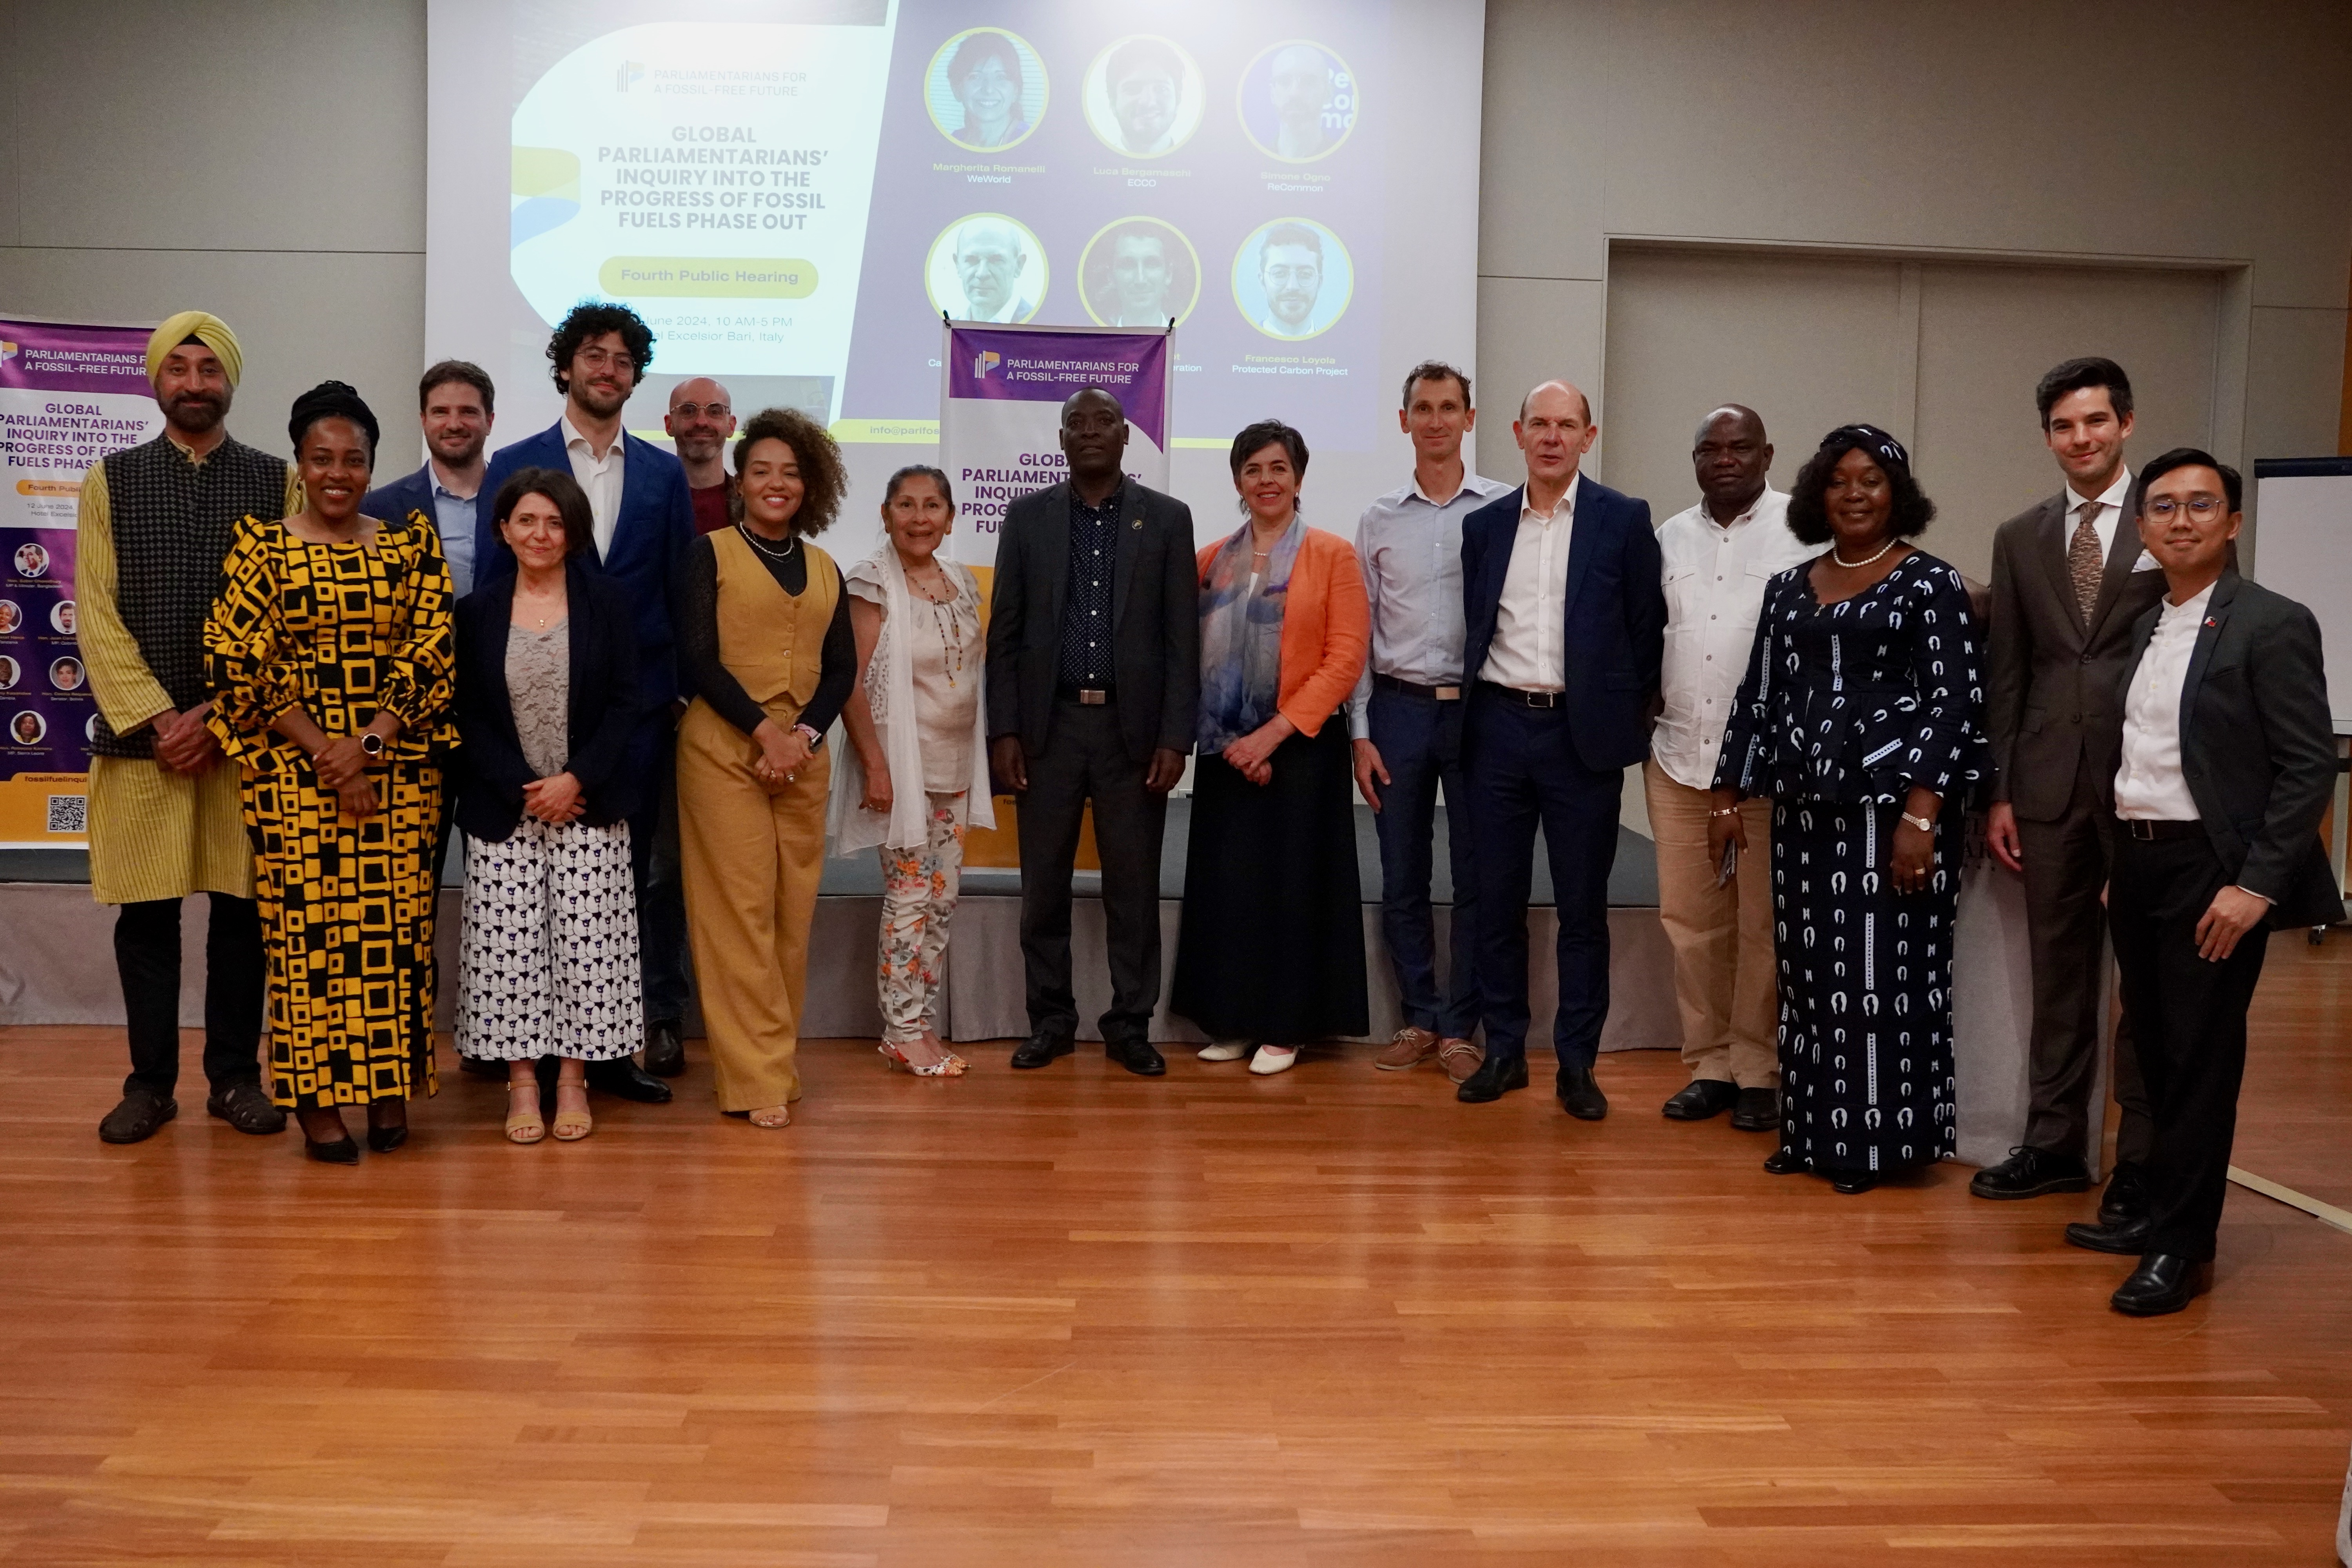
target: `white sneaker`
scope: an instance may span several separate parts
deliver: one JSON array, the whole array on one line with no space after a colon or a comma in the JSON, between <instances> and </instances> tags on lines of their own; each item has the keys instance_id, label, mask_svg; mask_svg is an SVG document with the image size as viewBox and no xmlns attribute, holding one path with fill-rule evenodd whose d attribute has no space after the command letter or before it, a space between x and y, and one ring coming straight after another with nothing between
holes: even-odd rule
<instances>
[{"instance_id":1,"label":"white sneaker","mask_svg":"<svg viewBox=\"0 0 2352 1568\"><path fill-rule=\"evenodd\" d=\"M1199 1049L1196 1058L1205 1062L1222 1062L1237 1060L1249 1054L1253 1044L1246 1040L1215 1041Z\"/></svg>"},{"instance_id":2,"label":"white sneaker","mask_svg":"<svg viewBox=\"0 0 2352 1568\"><path fill-rule=\"evenodd\" d=\"M1252 1059L1249 1070L1255 1075L1268 1076L1286 1071L1296 1065L1298 1054L1296 1047L1279 1047L1268 1045L1260 1045Z\"/></svg>"}]
</instances>

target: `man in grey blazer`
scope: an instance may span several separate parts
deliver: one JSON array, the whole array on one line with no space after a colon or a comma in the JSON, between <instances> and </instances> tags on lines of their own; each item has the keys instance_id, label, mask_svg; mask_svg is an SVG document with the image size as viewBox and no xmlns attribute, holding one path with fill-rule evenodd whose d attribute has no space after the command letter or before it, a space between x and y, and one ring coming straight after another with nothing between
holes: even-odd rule
<instances>
[{"instance_id":1,"label":"man in grey blazer","mask_svg":"<svg viewBox=\"0 0 2352 1568\"><path fill-rule=\"evenodd\" d=\"M1115 396L1090 387L1065 401L1059 436L1070 479L1009 504L998 543L988 637L988 726L995 785L1018 796L1026 1004L1033 1034L1012 1056L1014 1068L1040 1068L1074 1050L1077 1021L1070 948L1072 879L1085 811L1090 801L1100 865L1113 1002L1099 1021L1108 1056L1139 1076L1162 1076L1165 1063L1147 1035L1160 987L1159 873L1168 793L1179 780L1193 740L1198 688L1198 582L1190 509L1122 471L1129 426Z\"/></svg>"},{"instance_id":2,"label":"man in grey blazer","mask_svg":"<svg viewBox=\"0 0 2352 1568\"><path fill-rule=\"evenodd\" d=\"M2100 899L2114 857L2112 818L2104 803L2120 742L2119 676L2129 653L2131 626L2164 592L2163 574L2144 561L2137 531L2125 513L2133 478L2123 458L2134 423L2131 384L2114 361L2084 357L2062 363L2043 376L2035 393L2044 437L2066 479L2063 490L2001 525L1994 542L1988 665L1988 727L1997 771L1987 837L1997 860L2024 876L2032 980L2029 1118L2021 1147L1973 1178L1969 1191L1982 1198L2020 1199L2087 1189L2104 1116L2090 1101L2097 1079L2106 922ZM2101 1214L2122 1221L2141 1211L2139 1173L2151 1132L2127 1022L2116 1030L2115 1084L2122 1111L2116 1165Z\"/></svg>"},{"instance_id":3,"label":"man in grey blazer","mask_svg":"<svg viewBox=\"0 0 2352 1568\"><path fill-rule=\"evenodd\" d=\"M2168 580L2165 601L2138 617L2118 695L2125 718L2111 796L2117 837L2109 900L2116 951L2154 1127L2145 1165L2147 1213L2119 1224L2069 1225L2066 1240L2092 1250L2138 1256L2138 1266L2110 1300L2116 1310L2141 1317L2178 1311L2210 1284L2246 1052L2248 1007L2263 965L2268 931L2336 922L2345 909L2317 831L2336 777L2336 749L2317 623L2308 608L2237 575L2230 549L2242 526L2242 478L2202 451L2179 447L2148 463L2138 484L2137 531Z\"/></svg>"}]
</instances>

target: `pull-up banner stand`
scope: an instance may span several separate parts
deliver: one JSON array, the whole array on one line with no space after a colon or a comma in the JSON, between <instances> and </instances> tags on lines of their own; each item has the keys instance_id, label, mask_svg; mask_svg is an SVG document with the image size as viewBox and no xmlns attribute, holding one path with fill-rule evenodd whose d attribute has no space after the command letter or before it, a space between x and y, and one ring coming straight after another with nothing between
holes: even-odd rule
<instances>
[{"instance_id":1,"label":"pull-up banner stand","mask_svg":"<svg viewBox=\"0 0 2352 1568\"><path fill-rule=\"evenodd\" d=\"M1059 438L1061 407L1069 396L1092 385L1118 399L1131 428L1123 465L1129 477L1155 489L1168 490L1172 354L1171 335L1164 331L996 325L950 321L944 323L940 454L955 492L954 557L990 577L1006 506L1013 500L1067 478Z\"/></svg>"}]
</instances>

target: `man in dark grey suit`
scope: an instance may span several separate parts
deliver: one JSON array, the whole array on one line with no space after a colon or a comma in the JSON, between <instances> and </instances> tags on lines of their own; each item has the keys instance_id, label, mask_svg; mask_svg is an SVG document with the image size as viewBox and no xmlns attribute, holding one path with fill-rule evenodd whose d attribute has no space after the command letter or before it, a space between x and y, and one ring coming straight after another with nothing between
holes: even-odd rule
<instances>
[{"instance_id":1,"label":"man in dark grey suit","mask_svg":"<svg viewBox=\"0 0 2352 1568\"><path fill-rule=\"evenodd\" d=\"M2317 831L2336 777L2336 749L2317 623L2306 607L2240 577L2230 563L2242 521L2242 478L2204 452L2180 447L2147 465L2137 492L2138 533L2168 579L2165 600L2135 621L2131 658L2118 688L2124 724L2111 795L2117 836L2109 904L2126 1007L2134 1018L2154 1130L2145 1166L2148 1212L2121 1224L2069 1225L2066 1240L2092 1250L2139 1256L2138 1267L2110 1299L2116 1310L2141 1317L2178 1311L2210 1284L2246 1051L2246 1013L2263 965L2268 930L2333 923L2345 909Z\"/></svg>"},{"instance_id":2,"label":"man in dark grey suit","mask_svg":"<svg viewBox=\"0 0 2352 1568\"><path fill-rule=\"evenodd\" d=\"M2099 900L2113 861L2112 816L2103 803L2115 769L2121 728L2118 678L2129 653L2131 626L2163 593L2163 573L2141 569L2141 542L2125 514L2132 480L2123 452L2135 423L2130 382L2112 360L2068 360L2044 375L2035 393L2045 440L2065 476L2063 489L2000 526L1994 543L1988 666L1988 726L1997 772L1987 837L1997 860L2024 876L2033 986L2029 1117L2022 1145L1971 1180L1970 1192L1982 1198L2019 1199L2088 1189L2104 1116L2090 1101L2097 1079L2106 920ZM2127 1022L2116 1028L2114 1082L2122 1111L2116 1166L2101 1216L2121 1221L2142 1211L2139 1174L2151 1132Z\"/></svg>"},{"instance_id":3,"label":"man in dark grey suit","mask_svg":"<svg viewBox=\"0 0 2352 1568\"><path fill-rule=\"evenodd\" d=\"M1074 1049L1077 1021L1070 948L1072 878L1085 809L1090 801L1099 857L1113 1000L1099 1021L1108 1056L1139 1076L1161 1076L1165 1063L1147 1035L1160 987L1159 873L1168 793L1180 779L1193 737L1198 690L1198 582L1190 509L1122 472L1129 426L1117 399L1091 387L1064 403L1060 437L1070 479L1010 503L999 539L988 637L988 725L995 784L1018 795L1023 904L1021 927L1031 1037L1012 1056L1014 1068L1040 1068Z\"/></svg>"}]
</instances>

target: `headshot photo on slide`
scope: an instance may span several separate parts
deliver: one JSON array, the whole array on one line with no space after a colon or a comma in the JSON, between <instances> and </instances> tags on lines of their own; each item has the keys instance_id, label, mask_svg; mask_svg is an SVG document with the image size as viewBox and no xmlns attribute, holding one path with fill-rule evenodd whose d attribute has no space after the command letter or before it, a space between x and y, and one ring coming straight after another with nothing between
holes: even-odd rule
<instances>
[{"instance_id":1,"label":"headshot photo on slide","mask_svg":"<svg viewBox=\"0 0 2352 1568\"><path fill-rule=\"evenodd\" d=\"M1274 220L1253 232L1243 243L1234 260L1232 282L1236 307L1254 328L1271 339L1296 341L1315 337L1334 325L1346 311L1352 291L1352 265L1345 247L1328 228L1311 220L1293 217Z\"/></svg>"},{"instance_id":2,"label":"headshot photo on slide","mask_svg":"<svg viewBox=\"0 0 2352 1568\"><path fill-rule=\"evenodd\" d=\"M71 636L76 634L77 618L75 602L70 599L62 599L52 606L49 617L52 629L62 635Z\"/></svg>"},{"instance_id":3,"label":"headshot photo on slide","mask_svg":"<svg viewBox=\"0 0 2352 1568\"><path fill-rule=\"evenodd\" d=\"M40 578L47 574L49 565L49 554L45 547L36 542L27 542L19 545L14 554L14 568L20 576L27 578Z\"/></svg>"},{"instance_id":4,"label":"headshot photo on slide","mask_svg":"<svg viewBox=\"0 0 2352 1568\"><path fill-rule=\"evenodd\" d=\"M0 600L0 635L11 634L20 630L24 625L24 616L20 605L11 600Z\"/></svg>"},{"instance_id":5,"label":"headshot photo on slide","mask_svg":"<svg viewBox=\"0 0 2352 1568\"><path fill-rule=\"evenodd\" d=\"M1356 121L1359 98L1354 74L1337 52L1312 39L1290 39L1267 46L1244 71L1239 89L1238 110L1244 133L1262 154L1284 163L1307 163L1327 157L1346 142Z\"/></svg>"},{"instance_id":6,"label":"headshot photo on slide","mask_svg":"<svg viewBox=\"0 0 2352 1568\"><path fill-rule=\"evenodd\" d=\"M13 657L0 656L0 691L13 689L22 679L22 665Z\"/></svg>"},{"instance_id":7,"label":"headshot photo on slide","mask_svg":"<svg viewBox=\"0 0 2352 1568\"><path fill-rule=\"evenodd\" d=\"M86 681L85 670L79 659L70 655L53 660L48 671L50 686L59 692L69 692L80 689Z\"/></svg>"},{"instance_id":8,"label":"headshot photo on slide","mask_svg":"<svg viewBox=\"0 0 2352 1568\"><path fill-rule=\"evenodd\" d=\"M925 263L925 285L932 308L958 321L1015 323L1031 321L1044 300L1049 279L1045 249L1034 233L1018 220L1000 213L975 213L959 219L943 229L930 246Z\"/></svg>"},{"instance_id":9,"label":"headshot photo on slide","mask_svg":"<svg viewBox=\"0 0 2352 1568\"><path fill-rule=\"evenodd\" d=\"M924 79L924 101L934 125L949 141L972 151L1001 151L1015 146L1032 134L1042 121L1048 100L1049 84L1042 58L1025 38L999 27L975 27L951 36L933 53Z\"/></svg>"},{"instance_id":10,"label":"headshot photo on slide","mask_svg":"<svg viewBox=\"0 0 2352 1568\"><path fill-rule=\"evenodd\" d=\"M1079 260L1081 299L1091 320L1103 326L1162 328L1185 319L1199 302L1202 273L1198 254L1187 237L1171 224L1148 216L1128 216L1105 225L1089 241Z\"/></svg>"},{"instance_id":11,"label":"headshot photo on slide","mask_svg":"<svg viewBox=\"0 0 2352 1568\"><path fill-rule=\"evenodd\" d=\"M46 721L37 710L24 710L14 714L8 721L7 739L17 746L37 746L46 739L47 730Z\"/></svg>"},{"instance_id":12,"label":"headshot photo on slide","mask_svg":"<svg viewBox=\"0 0 2352 1568\"><path fill-rule=\"evenodd\" d=\"M1202 124L1206 102L1205 79L1192 56L1171 39L1155 35L1133 35L1116 40L1097 56L1087 71L1082 87L1083 115L1093 132L1107 147L1126 157L1153 159L1168 156L1189 142Z\"/></svg>"}]
</instances>

